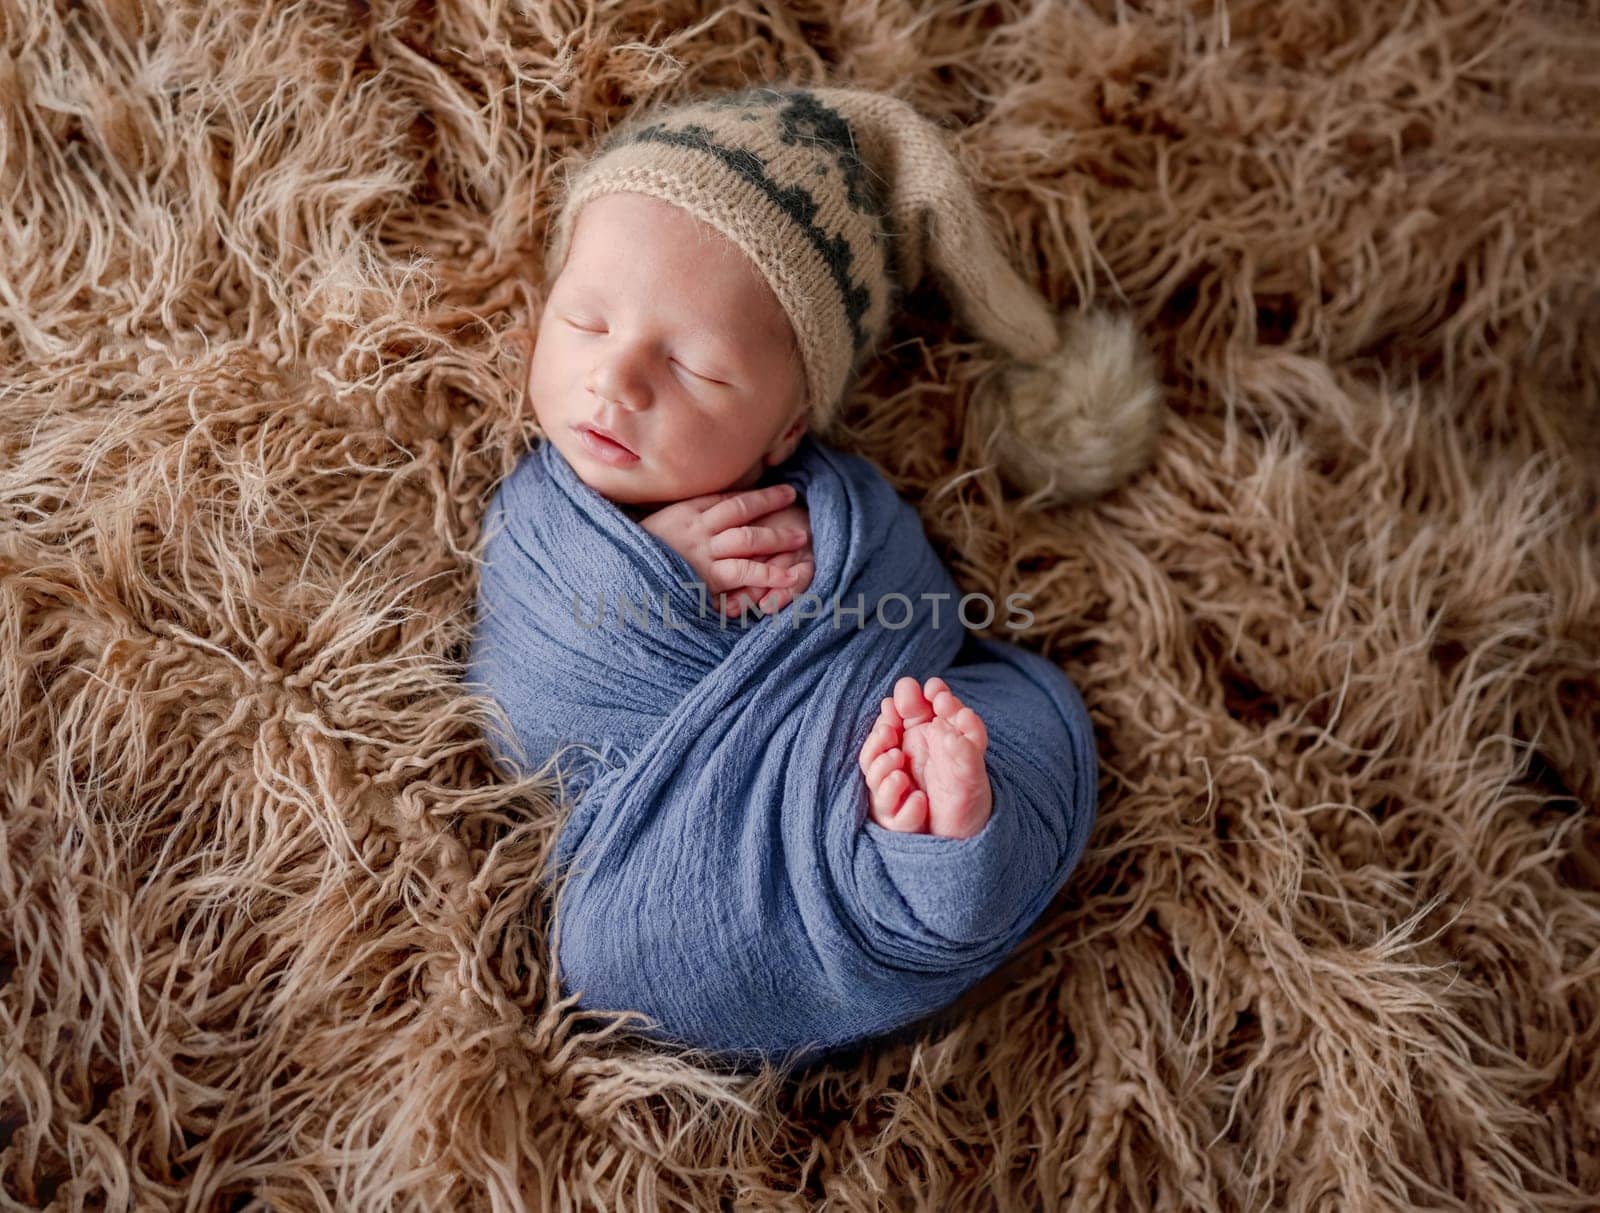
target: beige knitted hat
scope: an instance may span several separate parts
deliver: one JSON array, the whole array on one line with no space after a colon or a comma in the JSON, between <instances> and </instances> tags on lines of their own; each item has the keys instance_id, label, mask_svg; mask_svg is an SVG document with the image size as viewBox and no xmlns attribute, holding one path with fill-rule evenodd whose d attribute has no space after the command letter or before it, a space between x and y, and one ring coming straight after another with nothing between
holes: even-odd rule
<instances>
[{"instance_id":1,"label":"beige knitted hat","mask_svg":"<svg viewBox=\"0 0 1600 1213\"><path fill-rule=\"evenodd\" d=\"M885 93L845 88L751 87L681 105L644 107L610 131L586 160L569 167L547 247L547 281L560 272L576 217L585 203L602 194L633 191L680 206L730 239L759 269L790 318L804 364L812 426L826 436L863 359L874 349L902 295L931 267L962 323L1015 360L978 385L971 404L988 459L1035 503L1091 497L1121 482L1148 461L1160 423L1160 392L1151 359L1129 321L1099 313L1057 313L1012 267L944 133L905 102Z\"/></svg>"}]
</instances>

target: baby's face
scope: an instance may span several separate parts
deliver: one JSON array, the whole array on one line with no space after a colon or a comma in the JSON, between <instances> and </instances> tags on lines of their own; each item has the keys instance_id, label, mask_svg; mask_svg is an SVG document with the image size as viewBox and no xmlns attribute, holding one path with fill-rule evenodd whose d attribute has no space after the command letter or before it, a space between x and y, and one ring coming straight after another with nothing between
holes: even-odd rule
<instances>
[{"instance_id":1,"label":"baby's face","mask_svg":"<svg viewBox=\"0 0 1600 1213\"><path fill-rule=\"evenodd\" d=\"M699 495L755 485L765 466L783 461L795 448L806 424L804 377L791 326L776 297L747 257L722 235L676 206L637 193L603 194L583 207L575 223L565 261L541 315L529 375L529 396L543 432L589 486L618 504L664 504ZM589 426L605 430L627 450L584 435Z\"/></svg>"}]
</instances>

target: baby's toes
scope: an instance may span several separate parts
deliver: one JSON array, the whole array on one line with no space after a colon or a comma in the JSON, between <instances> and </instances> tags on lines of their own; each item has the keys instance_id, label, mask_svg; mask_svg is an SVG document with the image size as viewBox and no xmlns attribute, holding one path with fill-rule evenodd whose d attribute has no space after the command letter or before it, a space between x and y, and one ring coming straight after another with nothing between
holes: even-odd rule
<instances>
[{"instance_id":1,"label":"baby's toes","mask_svg":"<svg viewBox=\"0 0 1600 1213\"><path fill-rule=\"evenodd\" d=\"M872 763L886 750L897 744L897 739L891 727L881 719L869 734L858 755L858 764L864 775L868 772Z\"/></svg>"},{"instance_id":2,"label":"baby's toes","mask_svg":"<svg viewBox=\"0 0 1600 1213\"><path fill-rule=\"evenodd\" d=\"M896 829L897 813L911 789L911 780L904 770L895 769L889 772L872 792L871 806L874 819L880 825L890 829Z\"/></svg>"},{"instance_id":3,"label":"baby's toes","mask_svg":"<svg viewBox=\"0 0 1600 1213\"><path fill-rule=\"evenodd\" d=\"M912 792L907 796L887 828L900 832L913 833L926 833L929 820L929 801L926 793L919 789Z\"/></svg>"},{"instance_id":4,"label":"baby's toes","mask_svg":"<svg viewBox=\"0 0 1600 1213\"><path fill-rule=\"evenodd\" d=\"M934 713L938 718L954 722L953 718L962 710L964 705L946 686L937 695L930 697Z\"/></svg>"},{"instance_id":5,"label":"baby's toes","mask_svg":"<svg viewBox=\"0 0 1600 1213\"><path fill-rule=\"evenodd\" d=\"M903 751L897 748L891 748L881 753L871 762L866 771L866 777L869 787L876 789L889 773L902 768L905 756Z\"/></svg>"},{"instance_id":6,"label":"baby's toes","mask_svg":"<svg viewBox=\"0 0 1600 1213\"><path fill-rule=\"evenodd\" d=\"M986 727L980 716L971 707L963 707L950 718L955 727L981 752L986 749L988 740Z\"/></svg>"},{"instance_id":7,"label":"baby's toes","mask_svg":"<svg viewBox=\"0 0 1600 1213\"><path fill-rule=\"evenodd\" d=\"M899 714L906 724L913 725L923 723L933 718L933 713L923 693L922 685L914 678L905 676L896 681L893 700Z\"/></svg>"}]
</instances>

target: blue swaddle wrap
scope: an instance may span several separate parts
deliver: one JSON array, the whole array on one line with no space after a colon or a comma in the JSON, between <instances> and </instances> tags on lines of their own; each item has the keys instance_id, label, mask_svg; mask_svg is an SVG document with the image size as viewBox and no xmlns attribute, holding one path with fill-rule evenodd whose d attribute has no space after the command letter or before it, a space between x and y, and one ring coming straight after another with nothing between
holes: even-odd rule
<instances>
[{"instance_id":1,"label":"blue swaddle wrap","mask_svg":"<svg viewBox=\"0 0 1600 1213\"><path fill-rule=\"evenodd\" d=\"M744 626L719 616L685 559L584 483L551 443L540 442L501 485L489 510L470 675L507 711L530 770L570 743L559 764L578 796L557 844L561 984L587 1009L639 1009L661 1024L655 1035L737 1058L801 1061L904 1025L946 1006L1002 962L1046 907L1082 854L1095 810L1097 770L1091 721L1071 680L1036 653L968 633L956 612L961 593L929 545L917 514L870 463L808 437L771 478L796 485L809 510L816 564L809 596ZM857 755L896 679L939 675L986 723L994 809L983 831L967 840L895 833L872 823Z\"/></svg>"}]
</instances>

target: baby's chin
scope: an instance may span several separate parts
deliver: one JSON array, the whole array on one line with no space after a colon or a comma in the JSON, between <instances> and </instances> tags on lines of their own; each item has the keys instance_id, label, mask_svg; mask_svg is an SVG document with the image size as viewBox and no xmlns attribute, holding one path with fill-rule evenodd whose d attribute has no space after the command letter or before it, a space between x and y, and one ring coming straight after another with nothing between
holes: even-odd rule
<instances>
[{"instance_id":1,"label":"baby's chin","mask_svg":"<svg viewBox=\"0 0 1600 1213\"><path fill-rule=\"evenodd\" d=\"M589 452L580 442L556 442L556 446L583 483L600 495L620 506L635 507L665 504L682 498L670 496L671 488L658 483L659 477L645 459L626 467L611 465Z\"/></svg>"}]
</instances>

